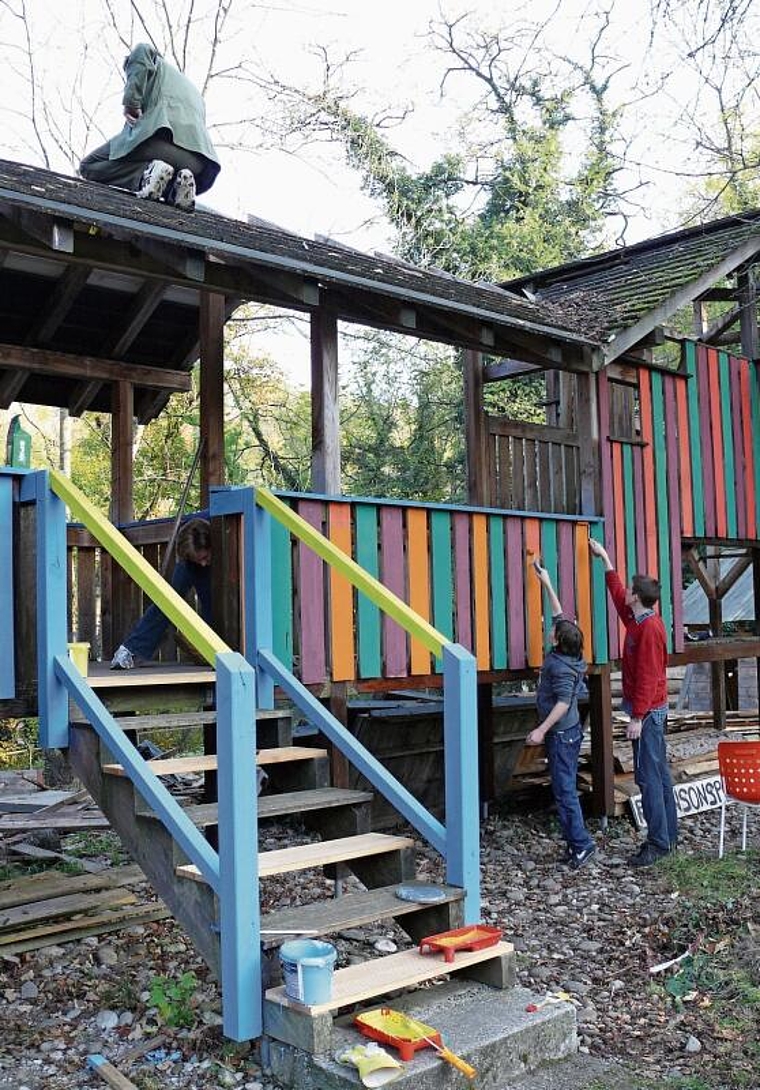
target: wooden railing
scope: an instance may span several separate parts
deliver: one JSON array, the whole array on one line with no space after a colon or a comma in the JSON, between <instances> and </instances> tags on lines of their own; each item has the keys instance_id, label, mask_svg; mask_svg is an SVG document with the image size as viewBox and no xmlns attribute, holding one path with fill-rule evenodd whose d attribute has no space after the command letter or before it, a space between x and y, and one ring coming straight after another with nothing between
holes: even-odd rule
<instances>
[{"instance_id":1,"label":"wooden railing","mask_svg":"<svg viewBox=\"0 0 760 1090\"><path fill-rule=\"evenodd\" d=\"M514 420L504 417L489 416L487 420L491 482L490 491L495 506L507 509L574 515L580 514L580 441L575 433L566 429Z\"/></svg>"}]
</instances>

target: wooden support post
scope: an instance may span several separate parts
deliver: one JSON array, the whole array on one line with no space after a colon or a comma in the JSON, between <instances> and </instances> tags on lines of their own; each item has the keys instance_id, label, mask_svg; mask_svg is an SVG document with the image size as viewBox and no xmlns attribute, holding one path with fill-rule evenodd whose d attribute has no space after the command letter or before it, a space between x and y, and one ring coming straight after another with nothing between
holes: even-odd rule
<instances>
[{"instance_id":1,"label":"wooden support post","mask_svg":"<svg viewBox=\"0 0 760 1090\"><path fill-rule=\"evenodd\" d=\"M752 270L746 270L739 273L737 278L739 313L740 317L740 337L742 354L752 360L758 358L758 324L756 287Z\"/></svg>"},{"instance_id":2,"label":"wooden support post","mask_svg":"<svg viewBox=\"0 0 760 1090\"><path fill-rule=\"evenodd\" d=\"M591 515L600 513L600 497L601 491L599 447L599 418L597 392L597 375L592 373L575 375L577 390L575 424L580 446L579 452L580 494L578 498L579 505L576 509L578 514ZM568 502L568 514L572 512Z\"/></svg>"},{"instance_id":3,"label":"wooden support post","mask_svg":"<svg viewBox=\"0 0 760 1090\"><path fill-rule=\"evenodd\" d=\"M712 705L714 725L716 729L724 730L726 726L726 686L725 665L723 661L711 662ZM712 636L718 638L722 636L723 629L722 612L722 598L716 597L708 597L709 622ZM707 560L707 574L713 585L717 587L720 582L720 561L716 559Z\"/></svg>"},{"instance_id":4,"label":"wooden support post","mask_svg":"<svg viewBox=\"0 0 760 1090\"><path fill-rule=\"evenodd\" d=\"M760 549L752 549L753 567L754 630L755 636L760 636ZM760 706L760 656L756 660L756 678L758 703Z\"/></svg>"},{"instance_id":5,"label":"wooden support post","mask_svg":"<svg viewBox=\"0 0 760 1090\"><path fill-rule=\"evenodd\" d=\"M612 717L611 674L609 665L600 666L598 673L590 674L588 679L590 711L592 782L592 812L594 816L612 816L614 812L614 767Z\"/></svg>"},{"instance_id":6,"label":"wooden support post","mask_svg":"<svg viewBox=\"0 0 760 1090\"><path fill-rule=\"evenodd\" d=\"M132 520L134 516L133 485L134 405L134 389L131 381L115 382L112 389L111 476L111 498L110 513L111 521L118 526ZM123 639L136 619L139 611L139 592L124 571L115 563L112 567L111 590L113 647L103 641L103 657L108 658Z\"/></svg>"},{"instance_id":7,"label":"wooden support post","mask_svg":"<svg viewBox=\"0 0 760 1090\"><path fill-rule=\"evenodd\" d=\"M337 320L335 314L321 306L311 314L311 393L312 415L312 491L332 495L341 495L341 467L339 401L339 376Z\"/></svg>"},{"instance_id":8,"label":"wooden support post","mask_svg":"<svg viewBox=\"0 0 760 1090\"><path fill-rule=\"evenodd\" d=\"M201 296L199 329L200 343L200 431L203 442L200 464L201 507L209 507L209 490L212 485L223 485L225 476L224 453L224 342L225 296L203 292Z\"/></svg>"},{"instance_id":9,"label":"wooden support post","mask_svg":"<svg viewBox=\"0 0 760 1090\"><path fill-rule=\"evenodd\" d=\"M465 407L465 425L468 503L484 506L496 503L497 497L491 494L491 478L486 417L483 402L483 361L481 352L465 349L462 358Z\"/></svg>"},{"instance_id":10,"label":"wooden support post","mask_svg":"<svg viewBox=\"0 0 760 1090\"><path fill-rule=\"evenodd\" d=\"M344 726L348 725L348 691L346 682L332 682L330 689L330 694L326 701L329 712ZM333 787L347 789L349 785L349 772L350 766L346 757L334 745L330 745L331 782Z\"/></svg>"},{"instance_id":11,"label":"wooden support post","mask_svg":"<svg viewBox=\"0 0 760 1090\"><path fill-rule=\"evenodd\" d=\"M496 798L493 716L493 686L490 682L477 685L478 727L478 756L481 816L487 816L488 804Z\"/></svg>"}]
</instances>

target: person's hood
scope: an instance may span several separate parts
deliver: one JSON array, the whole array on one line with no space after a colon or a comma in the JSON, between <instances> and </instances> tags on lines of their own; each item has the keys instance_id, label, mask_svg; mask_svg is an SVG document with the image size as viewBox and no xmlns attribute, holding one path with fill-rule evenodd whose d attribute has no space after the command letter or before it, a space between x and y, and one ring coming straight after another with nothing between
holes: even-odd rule
<instances>
[{"instance_id":1,"label":"person's hood","mask_svg":"<svg viewBox=\"0 0 760 1090\"><path fill-rule=\"evenodd\" d=\"M554 650L552 653L554 657L565 665L580 677L585 676L587 669L587 664L584 658L577 659Z\"/></svg>"}]
</instances>

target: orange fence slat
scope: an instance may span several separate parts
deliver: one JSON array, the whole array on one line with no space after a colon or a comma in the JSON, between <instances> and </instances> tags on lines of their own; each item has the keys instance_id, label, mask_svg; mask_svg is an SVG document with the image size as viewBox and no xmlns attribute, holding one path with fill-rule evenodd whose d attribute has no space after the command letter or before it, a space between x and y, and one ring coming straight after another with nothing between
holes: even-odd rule
<instances>
[{"instance_id":1,"label":"orange fence slat","mask_svg":"<svg viewBox=\"0 0 760 1090\"><path fill-rule=\"evenodd\" d=\"M489 571L487 540L487 525L486 516L481 514L472 514L472 560L475 616L474 623L477 667L481 670L489 670L491 665L490 660L490 613L488 575Z\"/></svg>"},{"instance_id":2,"label":"orange fence slat","mask_svg":"<svg viewBox=\"0 0 760 1090\"><path fill-rule=\"evenodd\" d=\"M335 681L351 680L355 679L355 641L353 599L353 590L348 580L330 567L330 625L332 676ZM349 504L328 504L330 541L350 557L351 553L351 508Z\"/></svg>"},{"instance_id":3,"label":"orange fence slat","mask_svg":"<svg viewBox=\"0 0 760 1090\"><path fill-rule=\"evenodd\" d=\"M543 660L544 647L543 638L542 605L542 593L541 584L530 569L534 559L540 558L540 520L527 518L524 523L524 535L526 554L525 598L526 618L527 650L528 666L539 667Z\"/></svg>"}]
</instances>

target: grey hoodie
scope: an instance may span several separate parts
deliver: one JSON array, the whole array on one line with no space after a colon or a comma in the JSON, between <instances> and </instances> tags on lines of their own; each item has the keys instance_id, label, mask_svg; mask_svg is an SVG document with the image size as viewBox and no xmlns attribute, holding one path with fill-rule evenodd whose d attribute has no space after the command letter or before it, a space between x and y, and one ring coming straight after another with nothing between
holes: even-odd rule
<instances>
[{"instance_id":1,"label":"grey hoodie","mask_svg":"<svg viewBox=\"0 0 760 1090\"><path fill-rule=\"evenodd\" d=\"M574 726L579 722L578 699L586 697L588 692L584 678L588 666L583 658L576 659L552 649L546 657L540 673L536 699L539 722L543 721L558 701L569 703L568 712L553 726L552 731L563 730Z\"/></svg>"}]
</instances>

